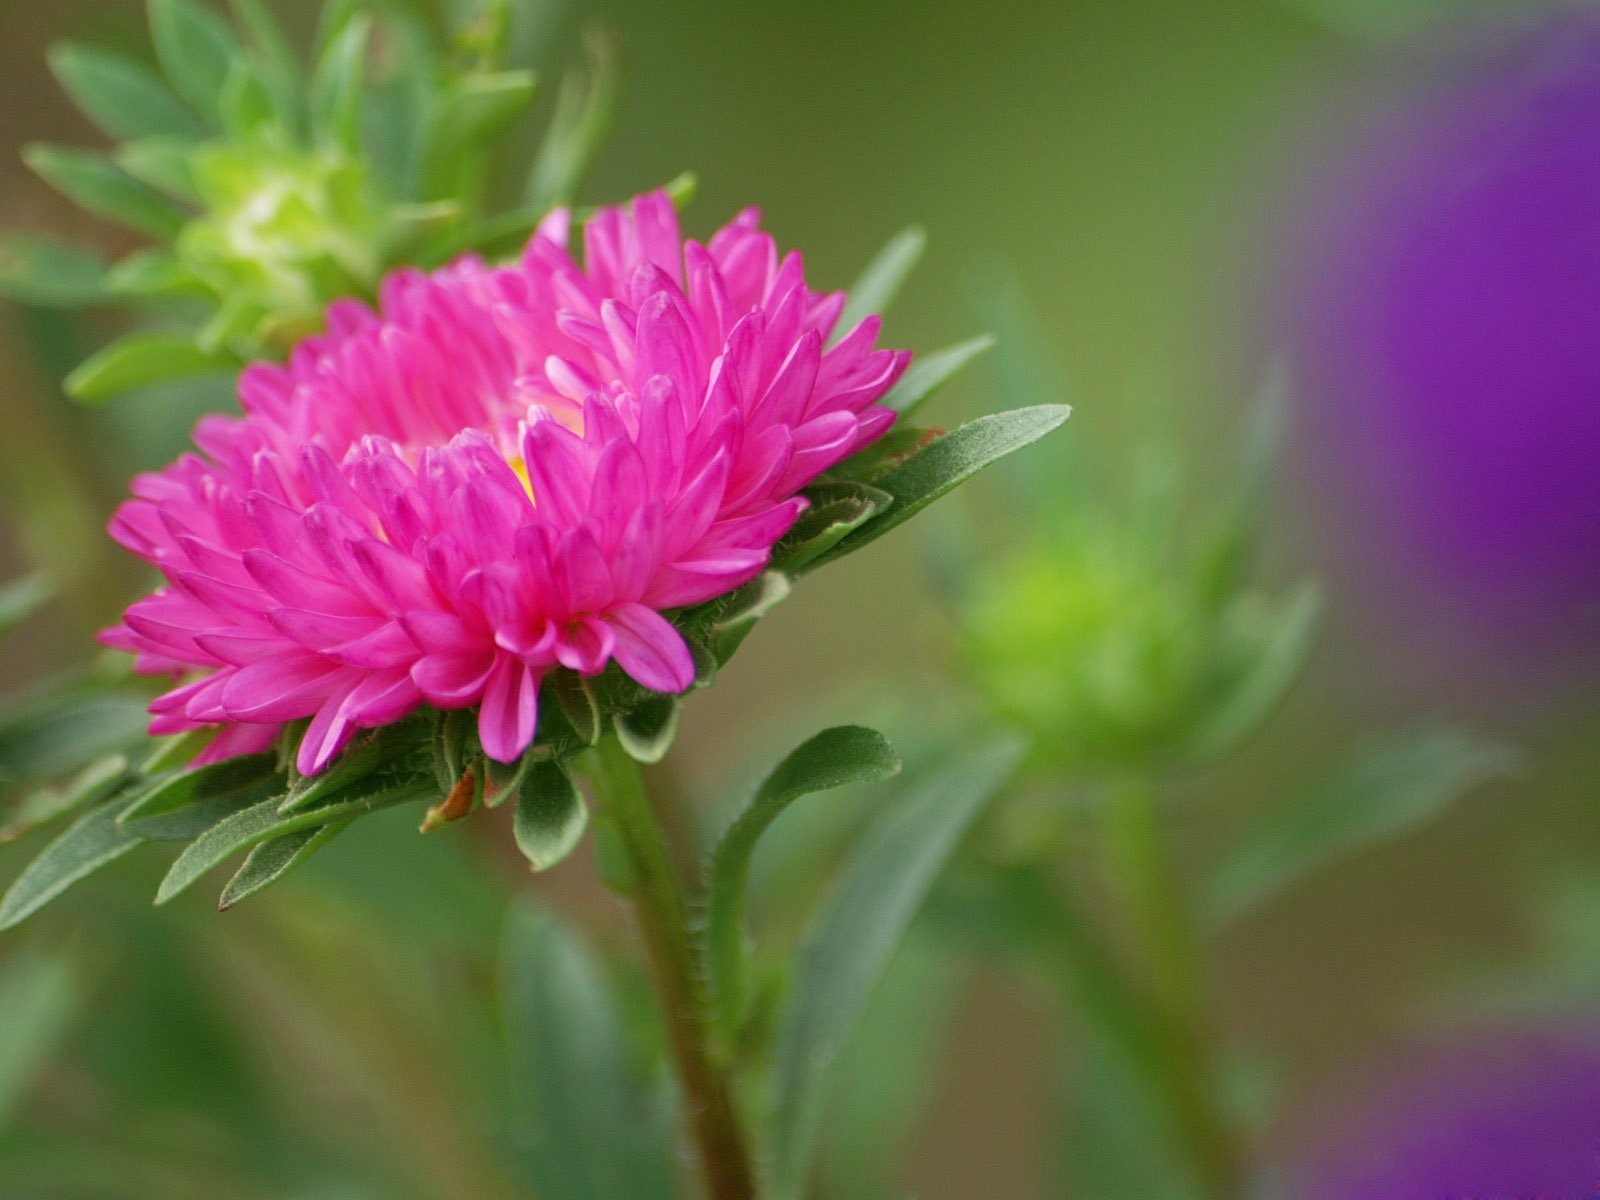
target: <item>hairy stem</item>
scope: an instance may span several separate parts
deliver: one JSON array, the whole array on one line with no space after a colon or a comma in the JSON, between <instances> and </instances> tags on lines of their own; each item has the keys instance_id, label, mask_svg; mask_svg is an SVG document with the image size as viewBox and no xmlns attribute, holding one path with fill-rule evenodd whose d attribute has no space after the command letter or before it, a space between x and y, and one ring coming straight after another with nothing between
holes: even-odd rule
<instances>
[{"instance_id":1,"label":"hairy stem","mask_svg":"<svg viewBox=\"0 0 1600 1200\"><path fill-rule=\"evenodd\" d=\"M712 1058L697 950L689 934L684 893L661 823L645 790L638 767L613 736L607 736L590 755L587 772L596 792L597 834L612 840L612 861L605 867L609 883L629 899L647 952L675 1065L681 1081L690 1129L710 1200L753 1200L755 1189L750 1159L736 1117L727 1078Z\"/></svg>"}]
</instances>

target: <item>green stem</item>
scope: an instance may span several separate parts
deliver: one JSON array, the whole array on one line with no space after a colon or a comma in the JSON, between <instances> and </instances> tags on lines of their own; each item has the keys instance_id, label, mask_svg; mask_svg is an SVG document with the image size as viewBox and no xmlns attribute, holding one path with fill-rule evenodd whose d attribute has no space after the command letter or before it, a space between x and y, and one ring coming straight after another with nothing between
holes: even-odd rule
<instances>
[{"instance_id":1,"label":"green stem","mask_svg":"<svg viewBox=\"0 0 1600 1200\"><path fill-rule=\"evenodd\" d=\"M750 1158L739 1127L727 1079L712 1057L705 1003L699 982L703 976L697 950L689 934L683 889L657 815L647 795L638 767L613 736L606 736L590 755L588 774L596 790L597 834L612 841L606 880L630 900L650 962L673 1058L681 1081L690 1128L710 1200L753 1200L755 1189Z\"/></svg>"},{"instance_id":2,"label":"green stem","mask_svg":"<svg viewBox=\"0 0 1600 1200\"><path fill-rule=\"evenodd\" d=\"M1105 801L1105 851L1112 882L1119 890L1136 951L1142 963L1161 1038L1168 1087L1184 1145L1204 1194L1217 1200L1230 1200L1239 1193L1241 1163L1236 1139L1218 1106L1209 1036L1209 1020L1196 939L1174 881L1155 795L1145 780L1129 778L1110 790Z\"/></svg>"}]
</instances>

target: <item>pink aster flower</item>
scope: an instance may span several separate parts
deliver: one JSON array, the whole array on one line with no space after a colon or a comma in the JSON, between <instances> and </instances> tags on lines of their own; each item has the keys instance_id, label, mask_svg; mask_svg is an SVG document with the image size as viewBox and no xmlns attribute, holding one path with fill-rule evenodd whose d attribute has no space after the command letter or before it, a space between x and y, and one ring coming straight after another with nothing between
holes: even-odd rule
<instances>
[{"instance_id":1,"label":"pink aster flower","mask_svg":"<svg viewBox=\"0 0 1600 1200\"><path fill-rule=\"evenodd\" d=\"M479 706L479 741L492 759L511 762L534 741L541 679L561 667L592 676L613 662L641 685L660 692L682 692L695 676L689 647L665 614L718 597L753 578L806 505L799 489L885 432L895 413L876 403L902 374L908 353L874 348L880 322L871 316L828 347L846 297L808 289L799 253L782 256L749 209L704 244L681 240L672 203L659 192L598 214L583 229L583 265L567 251L567 213L552 213L516 264L494 268L470 256L432 274L401 270L385 282L376 313L349 301L329 309L326 334L300 344L285 366L254 364L239 379L243 418L207 417L194 432L200 452L138 479L110 525L113 538L160 569L166 583L131 607L103 641L135 653L137 670L178 675L181 683L152 703L154 734L221 726L210 758L262 750L288 721L311 718L298 755L301 772L320 771L357 729L388 725L424 703L447 709Z\"/></svg>"}]
</instances>

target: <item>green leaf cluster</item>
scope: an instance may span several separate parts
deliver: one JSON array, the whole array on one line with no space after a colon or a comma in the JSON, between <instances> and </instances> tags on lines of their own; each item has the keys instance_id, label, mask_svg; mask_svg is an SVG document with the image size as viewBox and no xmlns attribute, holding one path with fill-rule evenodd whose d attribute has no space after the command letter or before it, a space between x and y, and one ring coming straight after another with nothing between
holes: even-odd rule
<instances>
[{"instance_id":1,"label":"green leaf cluster","mask_svg":"<svg viewBox=\"0 0 1600 1200\"><path fill-rule=\"evenodd\" d=\"M431 266L465 250L510 251L554 204L571 203L611 124L618 88L618 57L612 39L596 30L586 41L586 61L564 79L530 173L511 173L504 148L528 120L540 93L534 71L512 61L515 0L484 0L444 27L408 0L330 3L305 64L263 0L233 0L233 23L198 0L148 0L155 64L95 46L64 42L51 50L50 66L66 93L114 143L105 151L34 145L24 153L29 166L72 202L151 241L117 263L44 237L20 232L0 236L0 294L33 305L132 307L157 329L129 334L95 354L68 377L67 391L93 402L188 375L235 372L245 361L278 357L321 325L324 309L337 298L372 300L385 273L399 265Z\"/></svg>"}]
</instances>

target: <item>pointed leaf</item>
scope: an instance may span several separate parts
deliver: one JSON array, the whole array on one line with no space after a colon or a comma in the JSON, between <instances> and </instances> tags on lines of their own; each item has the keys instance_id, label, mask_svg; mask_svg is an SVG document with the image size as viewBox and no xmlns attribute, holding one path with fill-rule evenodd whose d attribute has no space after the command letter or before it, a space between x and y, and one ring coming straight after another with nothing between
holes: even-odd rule
<instances>
[{"instance_id":1,"label":"pointed leaf","mask_svg":"<svg viewBox=\"0 0 1600 1200\"><path fill-rule=\"evenodd\" d=\"M179 101L157 75L144 65L117 53L90 46L64 43L52 47L48 57L52 72L73 101L98 126L114 139L123 140L159 135L179 135L190 139L205 136L205 126L196 114Z\"/></svg>"},{"instance_id":2,"label":"pointed leaf","mask_svg":"<svg viewBox=\"0 0 1600 1200\"><path fill-rule=\"evenodd\" d=\"M848 300L837 324L835 340L847 333L868 316L884 312L921 257L926 245L926 232L918 226L911 226L895 235L872 260L848 291Z\"/></svg>"},{"instance_id":3,"label":"pointed leaf","mask_svg":"<svg viewBox=\"0 0 1600 1200\"><path fill-rule=\"evenodd\" d=\"M184 214L165 198L131 177L102 155L91 152L33 143L23 151L24 161L50 185L86 210L162 240L174 238L184 225Z\"/></svg>"},{"instance_id":4,"label":"pointed leaf","mask_svg":"<svg viewBox=\"0 0 1600 1200\"><path fill-rule=\"evenodd\" d=\"M239 369L239 360L229 353L204 351L187 339L174 335L152 334L128 334L96 353L69 374L64 384L66 391L75 399L86 402L100 401L125 392L175 379L203 374L232 373Z\"/></svg>"},{"instance_id":5,"label":"pointed leaf","mask_svg":"<svg viewBox=\"0 0 1600 1200\"><path fill-rule=\"evenodd\" d=\"M0 900L0 930L14 926L83 878L125 854L143 839L119 825L116 818L123 805L114 799L85 813L54 840L25 868Z\"/></svg>"},{"instance_id":6,"label":"pointed leaf","mask_svg":"<svg viewBox=\"0 0 1600 1200\"><path fill-rule=\"evenodd\" d=\"M107 272L104 281L106 290L116 295L136 297L207 296L210 291L189 268L169 252L151 247L137 251L121 260Z\"/></svg>"},{"instance_id":7,"label":"pointed leaf","mask_svg":"<svg viewBox=\"0 0 1600 1200\"><path fill-rule=\"evenodd\" d=\"M512 1130L541 1200L673 1200L678 1172L663 1089L652 1086L635 1074L622 1010L590 949L553 917L528 906L518 906L507 919L500 958L500 991L507 1036Z\"/></svg>"},{"instance_id":8,"label":"pointed leaf","mask_svg":"<svg viewBox=\"0 0 1600 1200\"><path fill-rule=\"evenodd\" d=\"M759 786L750 802L721 837L709 862L707 884L705 940L714 1027L725 1048L732 1045L744 1016L746 971L743 921L745 884L758 840L775 819L798 797L853 783L881 781L899 772L901 759L881 733L859 726L842 726L821 731L789 754Z\"/></svg>"},{"instance_id":9,"label":"pointed leaf","mask_svg":"<svg viewBox=\"0 0 1600 1200\"><path fill-rule=\"evenodd\" d=\"M373 26L368 14L360 13L350 19L331 41L318 61L311 85L311 119L313 128L320 138L351 151L359 150L361 104L366 85L366 57Z\"/></svg>"},{"instance_id":10,"label":"pointed leaf","mask_svg":"<svg viewBox=\"0 0 1600 1200\"><path fill-rule=\"evenodd\" d=\"M515 841L536 872L546 870L564 860L580 842L588 823L588 810L576 785L564 767L553 761L531 763L520 785L513 823Z\"/></svg>"},{"instance_id":11,"label":"pointed leaf","mask_svg":"<svg viewBox=\"0 0 1600 1200\"><path fill-rule=\"evenodd\" d=\"M626 752L637 761L648 764L660 761L670 748L677 731L681 705L677 697L668 695L653 695L626 712L618 714L614 719L616 735Z\"/></svg>"},{"instance_id":12,"label":"pointed leaf","mask_svg":"<svg viewBox=\"0 0 1600 1200\"><path fill-rule=\"evenodd\" d=\"M1236 839L1201 895L1201 909L1211 927L1223 925L1328 863L1370 845L1401 836L1436 818L1455 800L1481 783L1506 774L1517 764L1516 755L1503 746L1448 729L1388 738L1359 746L1346 755L1322 781L1286 803L1272 805L1261 823Z\"/></svg>"},{"instance_id":13,"label":"pointed leaf","mask_svg":"<svg viewBox=\"0 0 1600 1200\"><path fill-rule=\"evenodd\" d=\"M299 830L261 843L251 850L245 861L223 890L219 900L219 910L224 911L275 883L298 866L349 825L352 817L321 826Z\"/></svg>"},{"instance_id":14,"label":"pointed leaf","mask_svg":"<svg viewBox=\"0 0 1600 1200\"><path fill-rule=\"evenodd\" d=\"M1016 770L1025 749L1021 740L1007 738L954 758L915 783L867 832L801 950L793 990L778 1036L771 1139L770 1187L773 1200L796 1200L803 1195L839 1051L853 1029L880 976L938 874L976 817Z\"/></svg>"},{"instance_id":15,"label":"pointed leaf","mask_svg":"<svg viewBox=\"0 0 1600 1200\"><path fill-rule=\"evenodd\" d=\"M589 30L584 40L588 59L586 72L571 72L563 79L549 126L531 168L526 192L529 208L542 213L558 205L572 204L593 160L614 122L620 86L620 52L614 36L603 30Z\"/></svg>"},{"instance_id":16,"label":"pointed leaf","mask_svg":"<svg viewBox=\"0 0 1600 1200\"><path fill-rule=\"evenodd\" d=\"M194 154L193 143L181 138L165 137L149 137L121 144L114 152L114 161L132 177L180 201L194 202L198 195L192 169Z\"/></svg>"},{"instance_id":17,"label":"pointed leaf","mask_svg":"<svg viewBox=\"0 0 1600 1200\"><path fill-rule=\"evenodd\" d=\"M276 120L278 114L275 100L265 81L251 62L241 57L231 68L221 96L220 105L224 124L228 132L236 137L246 137Z\"/></svg>"},{"instance_id":18,"label":"pointed leaf","mask_svg":"<svg viewBox=\"0 0 1600 1200\"><path fill-rule=\"evenodd\" d=\"M914 359L897 384L881 402L906 417L915 412L930 396L964 368L970 362L996 344L993 335L983 334L939 351Z\"/></svg>"},{"instance_id":19,"label":"pointed leaf","mask_svg":"<svg viewBox=\"0 0 1600 1200\"><path fill-rule=\"evenodd\" d=\"M48 307L76 307L104 302L107 297L102 284L107 264L99 257L44 237L12 232L0 235L0 296L25 303Z\"/></svg>"},{"instance_id":20,"label":"pointed leaf","mask_svg":"<svg viewBox=\"0 0 1600 1200\"><path fill-rule=\"evenodd\" d=\"M240 24L248 34L261 64L262 75L275 101L282 121L290 129L297 129L304 104L307 83L298 58L291 43L263 0L231 0L231 5Z\"/></svg>"},{"instance_id":21,"label":"pointed leaf","mask_svg":"<svg viewBox=\"0 0 1600 1200\"><path fill-rule=\"evenodd\" d=\"M215 123L221 119L221 98L234 62L243 57L242 49L228 26L222 19L195 0L149 0L150 25L157 56L164 72L178 94L198 112Z\"/></svg>"},{"instance_id":22,"label":"pointed leaf","mask_svg":"<svg viewBox=\"0 0 1600 1200\"><path fill-rule=\"evenodd\" d=\"M105 800L127 780L129 763L127 757L121 754L112 754L96 760L63 782L37 790L27 795L18 803L0 810L0 843L11 841L83 807Z\"/></svg>"},{"instance_id":23,"label":"pointed leaf","mask_svg":"<svg viewBox=\"0 0 1600 1200\"><path fill-rule=\"evenodd\" d=\"M278 774L273 755L264 754L236 757L190 769L176 772L164 778L151 780L136 798L126 805L118 820L123 824L168 815L198 803L254 787L265 781L276 779Z\"/></svg>"},{"instance_id":24,"label":"pointed leaf","mask_svg":"<svg viewBox=\"0 0 1600 1200\"><path fill-rule=\"evenodd\" d=\"M430 797L434 792L433 779L416 777L395 785L380 786L367 779L331 797L327 803L288 814L279 812L282 798L277 794L227 817L199 835L176 860L158 888L155 902L159 905L169 901L230 856L272 838Z\"/></svg>"},{"instance_id":25,"label":"pointed leaf","mask_svg":"<svg viewBox=\"0 0 1600 1200\"><path fill-rule=\"evenodd\" d=\"M885 511L806 565L806 571L853 552L888 532L989 465L1026 446L1060 426L1071 413L1065 406L1046 405L983 416L926 445L898 466L873 480L874 486L893 495L894 503Z\"/></svg>"},{"instance_id":26,"label":"pointed leaf","mask_svg":"<svg viewBox=\"0 0 1600 1200\"><path fill-rule=\"evenodd\" d=\"M536 80L532 71L521 70L491 73L472 72L455 81L437 100L428 140L428 148L423 167L423 198L432 200L459 194L465 167L489 143L532 107L536 92Z\"/></svg>"}]
</instances>

